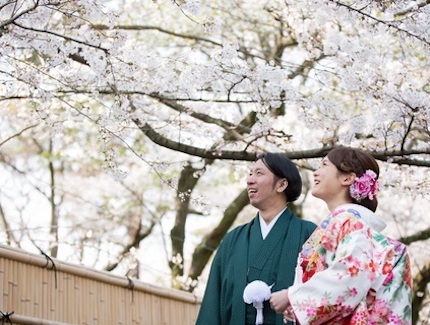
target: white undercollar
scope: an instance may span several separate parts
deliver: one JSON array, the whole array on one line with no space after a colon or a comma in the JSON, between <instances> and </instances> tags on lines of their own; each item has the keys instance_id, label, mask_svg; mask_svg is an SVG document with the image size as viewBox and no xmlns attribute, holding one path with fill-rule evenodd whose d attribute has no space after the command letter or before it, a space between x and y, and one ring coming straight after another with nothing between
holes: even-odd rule
<instances>
[{"instance_id":1,"label":"white undercollar","mask_svg":"<svg viewBox=\"0 0 430 325\"><path fill-rule=\"evenodd\" d=\"M259 213L259 219L261 231L262 236L263 240L265 239L281 215L287 208L286 206L276 217L271 220L269 224L267 224L261 216Z\"/></svg>"}]
</instances>

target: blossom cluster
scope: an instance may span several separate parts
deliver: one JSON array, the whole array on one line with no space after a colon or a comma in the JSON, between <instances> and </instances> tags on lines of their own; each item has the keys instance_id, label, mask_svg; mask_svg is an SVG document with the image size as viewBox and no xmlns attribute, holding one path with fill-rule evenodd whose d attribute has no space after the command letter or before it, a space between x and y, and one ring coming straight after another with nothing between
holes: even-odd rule
<instances>
[{"instance_id":1,"label":"blossom cluster","mask_svg":"<svg viewBox=\"0 0 430 325\"><path fill-rule=\"evenodd\" d=\"M372 200L376 197L378 190L378 183L377 176L375 172L371 170L367 170L362 176L357 178L354 183L350 185L350 194L353 199L360 201L365 198Z\"/></svg>"}]
</instances>

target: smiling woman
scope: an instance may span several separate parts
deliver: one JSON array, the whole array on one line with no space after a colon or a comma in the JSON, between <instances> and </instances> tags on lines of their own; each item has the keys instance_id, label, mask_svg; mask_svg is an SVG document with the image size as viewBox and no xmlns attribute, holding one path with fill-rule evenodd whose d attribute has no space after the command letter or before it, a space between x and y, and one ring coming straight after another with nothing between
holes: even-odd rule
<instances>
[{"instance_id":1,"label":"smiling woman","mask_svg":"<svg viewBox=\"0 0 430 325\"><path fill-rule=\"evenodd\" d=\"M187 290L203 291L211 258L231 226L250 218L242 166L255 160L256 152L285 152L301 169L302 176L332 148L341 145L352 145L371 151L380 162L385 177L378 199L395 238L401 238L415 252L421 254L428 243L430 178L429 115L430 84L429 1L327 1L305 0L290 1L160 0L152 1L118 0L42 1L15 0L0 2L0 169L0 206L5 212L0 221L0 242L36 250L34 243L61 259L72 259L125 274L130 267L142 278L148 279L148 252L154 251L146 241L158 242L164 254L157 254L157 262L151 262L157 281ZM415 258L418 288L427 288L430 271L428 255ZM321 211L315 214L311 194L295 203L308 219L321 220ZM418 313L428 297L428 290L419 289L414 310ZM258 184L252 184L250 193L256 206L263 189ZM48 208L42 220L34 215L42 211L40 202L46 202ZM297 182L288 181L287 191Z\"/></svg>"},{"instance_id":2,"label":"smiling woman","mask_svg":"<svg viewBox=\"0 0 430 325\"><path fill-rule=\"evenodd\" d=\"M279 313L283 313L286 320L295 319L302 324L410 324L412 315L411 300L412 281L409 257L406 246L385 236L381 232L385 227L385 223L374 214L377 205L376 194L379 170L377 163L371 155L358 149L340 147L330 151L314 174L315 179L312 194L326 203L331 213L319 226L304 245L298 259L294 285L287 289L272 294L270 301L272 307ZM357 182L365 182L367 187L358 189Z\"/></svg>"},{"instance_id":3,"label":"smiling woman","mask_svg":"<svg viewBox=\"0 0 430 325\"><path fill-rule=\"evenodd\" d=\"M352 184L348 188L349 193L346 193L346 198L343 198L347 201L361 205L375 212L378 204L376 196L379 173L379 167L375 159L371 155L359 150L351 150L350 148L340 147L330 151L324 163L334 165L336 171L345 178L346 175L352 178ZM369 183L370 188L366 191L357 189L364 184L362 183ZM319 197L314 194L315 186L311 193L316 197ZM316 171L315 176L315 180L319 176ZM351 180L349 179L346 181L350 182Z\"/></svg>"}]
</instances>

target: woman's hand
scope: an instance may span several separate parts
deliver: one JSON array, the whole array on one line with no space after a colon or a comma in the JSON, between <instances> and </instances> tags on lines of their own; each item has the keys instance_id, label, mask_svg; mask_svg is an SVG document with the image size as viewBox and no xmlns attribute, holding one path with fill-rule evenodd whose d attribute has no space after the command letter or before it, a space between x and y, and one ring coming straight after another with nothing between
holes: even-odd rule
<instances>
[{"instance_id":1,"label":"woman's hand","mask_svg":"<svg viewBox=\"0 0 430 325\"><path fill-rule=\"evenodd\" d=\"M271 307L276 313L281 314L285 311L286 311L290 304L289 302L288 295L288 291L289 290L285 289L272 293L270 299L270 305Z\"/></svg>"},{"instance_id":2,"label":"woman's hand","mask_svg":"<svg viewBox=\"0 0 430 325\"><path fill-rule=\"evenodd\" d=\"M294 313L291 305L289 305L285 311L283 313L283 321L286 325L288 322L292 322L296 324L297 324L296 321Z\"/></svg>"}]
</instances>

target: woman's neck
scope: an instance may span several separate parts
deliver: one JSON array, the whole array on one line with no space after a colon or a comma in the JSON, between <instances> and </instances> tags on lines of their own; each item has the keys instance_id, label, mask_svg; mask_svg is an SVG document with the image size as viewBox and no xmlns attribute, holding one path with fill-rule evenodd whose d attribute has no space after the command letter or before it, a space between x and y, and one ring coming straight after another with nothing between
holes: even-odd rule
<instances>
[{"instance_id":1,"label":"woman's neck","mask_svg":"<svg viewBox=\"0 0 430 325\"><path fill-rule=\"evenodd\" d=\"M344 200L336 200L328 202L326 201L327 206L330 212L332 212L339 206L346 204L351 204L352 202L351 200L347 200L343 199Z\"/></svg>"}]
</instances>

